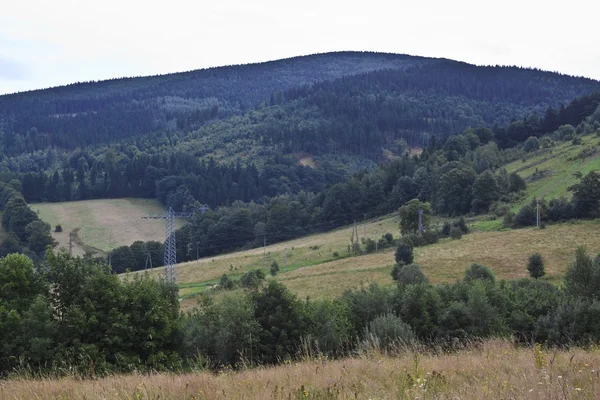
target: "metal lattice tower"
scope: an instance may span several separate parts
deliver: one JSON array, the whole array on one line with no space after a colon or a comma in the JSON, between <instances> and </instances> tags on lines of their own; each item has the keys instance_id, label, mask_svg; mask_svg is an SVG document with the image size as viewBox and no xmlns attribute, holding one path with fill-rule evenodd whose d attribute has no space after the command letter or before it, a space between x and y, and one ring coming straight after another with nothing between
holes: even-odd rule
<instances>
[{"instance_id":1,"label":"metal lattice tower","mask_svg":"<svg viewBox=\"0 0 600 400\"><path fill-rule=\"evenodd\" d=\"M175 219L189 219L192 215L192 213L182 212L175 212L170 207L166 214L152 214L142 217L144 219L166 219L166 235L164 245L164 259L165 275L168 282L174 284L176 280L174 267L176 263L176 248L175 225Z\"/></svg>"}]
</instances>

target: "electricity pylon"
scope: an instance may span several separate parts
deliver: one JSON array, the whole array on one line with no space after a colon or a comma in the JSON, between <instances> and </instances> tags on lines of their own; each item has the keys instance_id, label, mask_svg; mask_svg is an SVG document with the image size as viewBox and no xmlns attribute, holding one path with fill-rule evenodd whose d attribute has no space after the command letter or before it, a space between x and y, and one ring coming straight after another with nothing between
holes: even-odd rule
<instances>
[{"instance_id":1,"label":"electricity pylon","mask_svg":"<svg viewBox=\"0 0 600 400\"><path fill-rule=\"evenodd\" d=\"M144 219L166 219L166 235L164 245L164 263L166 279L170 284L175 284L176 279L174 267L176 263L176 249L175 226L175 219L190 219L193 213L181 212L175 212L170 207L166 214L150 214L141 218Z\"/></svg>"}]
</instances>

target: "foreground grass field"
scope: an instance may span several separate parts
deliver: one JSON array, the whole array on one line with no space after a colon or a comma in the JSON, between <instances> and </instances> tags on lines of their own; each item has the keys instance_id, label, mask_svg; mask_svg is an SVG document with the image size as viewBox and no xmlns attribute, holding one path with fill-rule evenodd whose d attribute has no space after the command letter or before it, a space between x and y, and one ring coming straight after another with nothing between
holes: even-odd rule
<instances>
[{"instance_id":1,"label":"foreground grass field","mask_svg":"<svg viewBox=\"0 0 600 400\"><path fill-rule=\"evenodd\" d=\"M164 220L145 220L141 219L145 214L165 212L164 208L157 200L124 198L126 199L109 199L69 202L32 204L31 207L33 211L38 213L41 219L54 227L59 224L64 228L62 233L53 233L53 237L59 242L59 246L68 249L69 232L75 230L79 240L75 244L75 254L83 254L86 249L97 252L106 252L118 246L129 245L137 240L147 241L151 240L164 241L165 224Z\"/></svg>"},{"instance_id":2,"label":"foreground grass field","mask_svg":"<svg viewBox=\"0 0 600 400\"><path fill-rule=\"evenodd\" d=\"M236 372L226 371L216 374L205 372L181 374L123 375L97 379L14 379L0 382L0 400L17 399L421 399L594 399L600 397L600 351L594 349L586 351L579 349L567 351L517 348L505 341L490 341L473 348L455 353L441 353L437 355L425 352L408 351L396 357L392 357L372 352L353 358L339 360L315 359L269 368L258 368Z\"/></svg>"},{"instance_id":3,"label":"foreground grass field","mask_svg":"<svg viewBox=\"0 0 600 400\"><path fill-rule=\"evenodd\" d=\"M347 289L374 282L384 285L394 285L390 275L394 262L394 249L385 249L377 253L345 258L352 228L348 227L328 233L311 236L262 248L228 254L177 265L176 270L184 308L195 305L197 293L210 291L224 273L236 279L245 271L260 268L268 274L270 264L275 260L283 270L275 277L302 298L308 296L312 298L335 297L340 295ZM545 259L547 279L559 284L566 269L573 259L575 250L579 245L586 245L592 254L600 252L600 220L551 225L542 230L531 228L515 230L470 233L459 240L445 239L436 244L415 249L415 259L432 283L451 282L462 278L466 269L473 263L481 263L491 268L499 279L513 279L529 276L526 269L527 259L532 253L539 252ZM359 232L369 237L379 237L386 232L398 232L398 221L396 216L359 225ZM150 273L157 275L164 270L159 268ZM337 251L341 257L332 256ZM283 267L287 257L287 269Z\"/></svg>"}]
</instances>

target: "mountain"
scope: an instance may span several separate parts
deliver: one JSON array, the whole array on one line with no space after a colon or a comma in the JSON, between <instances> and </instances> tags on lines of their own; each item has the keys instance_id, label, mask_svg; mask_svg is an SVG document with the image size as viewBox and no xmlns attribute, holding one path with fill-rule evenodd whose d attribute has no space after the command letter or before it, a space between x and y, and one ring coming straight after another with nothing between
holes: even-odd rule
<instances>
[{"instance_id":1,"label":"mountain","mask_svg":"<svg viewBox=\"0 0 600 400\"><path fill-rule=\"evenodd\" d=\"M216 126L215 130L242 129L249 138L262 140L262 144L278 143L287 151L341 150L352 153L368 153L403 131L415 134L446 134L460 131L469 126L503 124L535 111L542 113L549 107L557 107L577 97L600 89L598 81L536 70L511 67L479 67L451 60L378 53L338 52L299 57L263 63L206 69L159 76L117 79L99 82L78 83L61 87L0 96L0 143L6 155L22 154L53 147L70 150L94 145L113 144L126 140L137 145L148 135L175 137L174 133L194 138L212 135L206 132L218 120L226 121L225 128ZM252 115L260 105L268 105L267 110L258 110L260 119L280 119L282 123L256 128L240 125L234 117ZM228 133L216 136L215 141L227 140Z\"/></svg>"}]
</instances>

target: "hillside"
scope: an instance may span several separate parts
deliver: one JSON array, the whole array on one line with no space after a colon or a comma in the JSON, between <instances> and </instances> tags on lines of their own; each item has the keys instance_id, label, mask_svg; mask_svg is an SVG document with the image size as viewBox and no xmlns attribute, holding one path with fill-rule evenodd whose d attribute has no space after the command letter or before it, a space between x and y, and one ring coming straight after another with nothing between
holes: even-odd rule
<instances>
[{"instance_id":1,"label":"hillside","mask_svg":"<svg viewBox=\"0 0 600 400\"><path fill-rule=\"evenodd\" d=\"M181 296L185 299L184 308L196 304L196 294L208 291L218 282L223 273L236 280L245 272L259 268L268 274L270 265L276 260L282 271L275 277L301 298L308 296L312 298L333 298L342 294L345 290L376 282L384 286L394 285L390 275L394 262L394 248L381 250L375 254L346 257L352 229L348 227L329 232L251 250L236 252L179 264L175 267ZM477 232L466 235L460 240L443 239L439 243L415 249L415 260L432 283L453 282L462 278L466 269L473 263L480 263L491 268L499 279L514 279L528 276L526 268L528 255L538 252L544 255L548 280L558 283L572 259L576 248L585 244L593 254L600 252L600 239L596 233L600 227L598 220L577 223L550 225L544 230L537 230L533 228L492 232ZM398 237L398 216L390 216L381 219L358 224L359 236L376 239L389 232ZM152 270L154 275L163 273L163 267Z\"/></svg>"},{"instance_id":2,"label":"hillside","mask_svg":"<svg viewBox=\"0 0 600 400\"><path fill-rule=\"evenodd\" d=\"M581 139L581 144L574 144L570 142L563 143L546 149L541 149L530 155L526 156L525 160L519 160L506 165L507 172L516 172L525 179L528 185L527 195L522 201L514 205L515 209L529 202L535 198L548 200L552 198L562 197L570 197L571 193L566 189L579 181L579 174L584 175L593 170L600 170L600 136L586 136Z\"/></svg>"},{"instance_id":3,"label":"hillside","mask_svg":"<svg viewBox=\"0 0 600 400\"><path fill-rule=\"evenodd\" d=\"M157 201L140 199L114 199L112 200L96 200L56 203L42 203L33 205L32 208L44 222L49 223L53 228L60 224L64 231L59 233L52 231L52 235L59 244L59 248L69 249L69 232L75 232L73 244L74 253L81 255L87 250L97 255L104 255L110 250L123 245L129 245L138 240L147 241L164 241L165 233L165 220L142 219L146 214L161 213L166 210ZM181 226L182 222L177 222L177 226Z\"/></svg>"},{"instance_id":4,"label":"hillside","mask_svg":"<svg viewBox=\"0 0 600 400\"><path fill-rule=\"evenodd\" d=\"M11 155L23 154L52 147L68 149L113 143L128 140L140 147L148 145L144 139L177 142L174 137L193 132L192 138L207 135L201 127L249 111L246 118L258 115L259 119L276 118L281 107L286 114L281 126L293 125L291 132L283 134L283 145L289 145L292 152L302 141L307 150L314 151L314 135L325 128L322 124L334 124L331 139L342 142L336 148L353 153L370 140L364 136L362 144L349 144L354 133L348 124L360 122L361 128L376 138L403 130L415 133L441 134L460 131L468 126L509 122L535 111L542 113L550 106L556 107L584 94L600 90L599 81L534 70L508 67L480 67L445 59L434 59L394 54L342 52L299 57L258 64L215 68L161 76L120 79L100 82L79 83L63 87L0 96L0 119L3 123L3 144ZM274 141L271 132L244 126L242 130L254 140ZM302 116L316 121L299 126L297 118ZM260 103L276 108L261 111ZM367 118L374 110L378 113L372 122ZM379 146L382 141L380 137L373 145ZM146 138L151 134L159 137Z\"/></svg>"}]
</instances>

